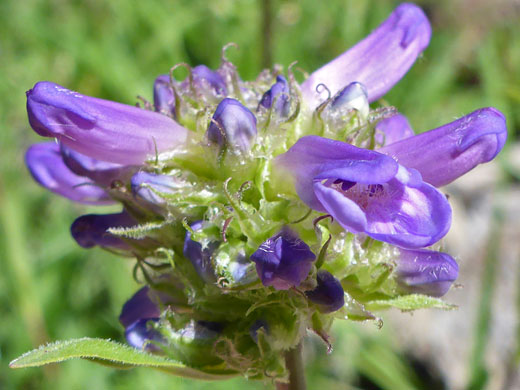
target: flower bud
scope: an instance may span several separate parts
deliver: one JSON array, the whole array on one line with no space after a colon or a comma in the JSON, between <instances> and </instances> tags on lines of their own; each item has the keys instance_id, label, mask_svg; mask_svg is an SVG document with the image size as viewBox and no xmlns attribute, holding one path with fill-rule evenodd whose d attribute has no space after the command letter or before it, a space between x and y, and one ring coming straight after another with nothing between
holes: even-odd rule
<instances>
[{"instance_id":1,"label":"flower bud","mask_svg":"<svg viewBox=\"0 0 520 390\"><path fill-rule=\"evenodd\" d=\"M257 134L256 123L256 118L252 112L244 106L238 100L227 98L221 101L217 107L207 131L207 137L209 141L222 147L227 146L244 152L249 150L252 146Z\"/></svg>"},{"instance_id":2,"label":"flower bud","mask_svg":"<svg viewBox=\"0 0 520 390\"><path fill-rule=\"evenodd\" d=\"M284 228L282 231L261 244L259 248L251 256L251 260L256 263L257 272L264 286L272 286L278 290L286 290L303 282L307 276L316 257L307 244L297 237L298 236L288 228Z\"/></svg>"},{"instance_id":3,"label":"flower bud","mask_svg":"<svg viewBox=\"0 0 520 390\"><path fill-rule=\"evenodd\" d=\"M449 255L445 253L426 250L410 250L400 249L400 257L397 263L396 274L398 283L405 291L410 292L424 294L436 297L440 297L447 293L451 285L456 279L458 275L458 265L454 259Z\"/></svg>"},{"instance_id":4,"label":"flower bud","mask_svg":"<svg viewBox=\"0 0 520 390\"><path fill-rule=\"evenodd\" d=\"M170 80L168 75L159 75L156 79L154 83L154 107L157 112L165 114L175 116L175 97L172 88L170 84Z\"/></svg>"},{"instance_id":5,"label":"flower bud","mask_svg":"<svg viewBox=\"0 0 520 390\"><path fill-rule=\"evenodd\" d=\"M216 277L213 265L211 260L213 253L218 247L220 243L215 241L211 241L203 248L202 244L191 239L191 232L187 230L185 238L183 252L184 256L191 261L197 273L204 282L211 284L216 282ZM203 221L198 221L190 225L194 232L203 228Z\"/></svg>"},{"instance_id":6,"label":"flower bud","mask_svg":"<svg viewBox=\"0 0 520 390\"><path fill-rule=\"evenodd\" d=\"M226 96L227 90L225 82L221 75L217 72L212 70L204 65L198 65L191 70L194 84L196 88L202 88L206 84L210 86L217 95Z\"/></svg>"},{"instance_id":7,"label":"flower bud","mask_svg":"<svg viewBox=\"0 0 520 390\"><path fill-rule=\"evenodd\" d=\"M353 82L348 85L339 92L333 99L331 105L331 109L353 109L359 112L363 118L367 118L369 111L369 106L367 90L364 85L358 82Z\"/></svg>"},{"instance_id":8,"label":"flower bud","mask_svg":"<svg viewBox=\"0 0 520 390\"><path fill-rule=\"evenodd\" d=\"M317 274L317 287L313 290L304 292L309 300L318 306L319 310L324 313L328 313L336 311L345 305L344 296L344 291L342 286L338 279L337 279L329 272L325 270L319 270Z\"/></svg>"},{"instance_id":9,"label":"flower bud","mask_svg":"<svg viewBox=\"0 0 520 390\"><path fill-rule=\"evenodd\" d=\"M271 108L273 104L275 105L274 110L280 117L287 117L289 114L290 105L289 96L289 87L286 79L282 75L278 75L276 79L276 83L266 92L265 92L260 101L259 105L267 109Z\"/></svg>"},{"instance_id":10,"label":"flower bud","mask_svg":"<svg viewBox=\"0 0 520 390\"><path fill-rule=\"evenodd\" d=\"M178 179L172 176L166 175L161 175L140 171L133 175L131 179L131 186L132 192L136 198L155 206L164 207L166 206L167 202L165 198L161 197L161 194L174 194L180 187L180 183Z\"/></svg>"}]
</instances>

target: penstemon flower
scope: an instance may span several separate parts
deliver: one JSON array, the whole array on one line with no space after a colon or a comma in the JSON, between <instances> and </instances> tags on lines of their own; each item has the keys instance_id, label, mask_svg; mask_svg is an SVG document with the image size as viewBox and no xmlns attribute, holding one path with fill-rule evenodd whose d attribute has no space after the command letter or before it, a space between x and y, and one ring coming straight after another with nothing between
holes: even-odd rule
<instances>
[{"instance_id":1,"label":"penstemon flower","mask_svg":"<svg viewBox=\"0 0 520 390\"><path fill-rule=\"evenodd\" d=\"M507 136L504 116L494 108L484 108L438 128L415 136L408 120L393 107L369 107L400 80L429 43L432 28L419 7L406 3L401 5L369 36L298 84L290 67L284 76L280 67L262 72L255 82L243 82L226 56L216 71L201 65L189 69L189 77L179 82L171 74L158 76L154 85L154 102L139 108L82 95L50 82L39 82L26 94L30 126L39 134L57 140L34 145L27 151L26 164L36 181L49 190L77 202L93 204L121 203L121 213L81 216L71 225L72 236L85 248L98 246L136 259L136 277L147 284L126 303L120 317L129 345L153 353L165 355L203 373L241 374L249 378L283 380L288 375L281 355L297 346L309 329L326 339L333 319L374 320L373 310L386 306L410 309L444 305L438 298L447 292L458 274L458 265L450 255L438 251L440 239L449 231L452 214L447 197L438 189L477 166L494 158L503 147Z\"/></svg>"}]
</instances>

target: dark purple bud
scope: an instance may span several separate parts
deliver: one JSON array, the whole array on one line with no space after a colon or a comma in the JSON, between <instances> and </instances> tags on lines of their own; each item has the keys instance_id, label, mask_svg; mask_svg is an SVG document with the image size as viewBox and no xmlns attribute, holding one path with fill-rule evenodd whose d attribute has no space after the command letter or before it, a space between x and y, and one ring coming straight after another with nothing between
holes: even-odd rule
<instances>
[{"instance_id":1,"label":"dark purple bud","mask_svg":"<svg viewBox=\"0 0 520 390\"><path fill-rule=\"evenodd\" d=\"M71 171L80 176L84 176L101 185L107 187L109 187L115 180L126 181L137 167L133 166L126 166L119 164L102 161L83 155L61 144L60 147L61 154L64 162Z\"/></svg>"},{"instance_id":2,"label":"dark purple bud","mask_svg":"<svg viewBox=\"0 0 520 390\"><path fill-rule=\"evenodd\" d=\"M378 144L383 146L385 145L389 145L407 138L414 136L414 133L406 117L400 114L397 114L382 120L376 125L376 132L375 137Z\"/></svg>"},{"instance_id":3,"label":"dark purple bud","mask_svg":"<svg viewBox=\"0 0 520 390\"><path fill-rule=\"evenodd\" d=\"M333 95L346 85L355 81L362 83L368 89L368 101L372 102L380 98L394 86L405 74L429 43L431 34L431 28L426 16L420 8L410 3L403 3L397 7L387 19L373 32L346 52L314 72L310 76L301 86L302 95L312 109L319 105L324 100L316 91L316 87L320 84L325 84Z\"/></svg>"},{"instance_id":4,"label":"dark purple bud","mask_svg":"<svg viewBox=\"0 0 520 390\"><path fill-rule=\"evenodd\" d=\"M190 132L165 115L131 106L82 95L50 82L39 82L27 94L27 108L30 124L37 133L43 136L57 138L60 142L84 155L100 160L126 165L141 164L147 159L155 156L156 152L160 153L184 146Z\"/></svg>"},{"instance_id":5,"label":"dark purple bud","mask_svg":"<svg viewBox=\"0 0 520 390\"><path fill-rule=\"evenodd\" d=\"M165 345L166 340L154 326L160 320L157 318L143 318L126 327L125 334L128 344L137 349L145 349L151 351L160 351L159 347L150 341Z\"/></svg>"},{"instance_id":6,"label":"dark purple bud","mask_svg":"<svg viewBox=\"0 0 520 390\"><path fill-rule=\"evenodd\" d=\"M127 228L137 226L138 222L126 212L115 214L92 214L84 215L76 219L71 226L71 234L78 244L84 248L90 248L97 246L114 249L129 250L133 247L128 243L131 241L146 246L150 245L149 239L137 240L125 240L107 231L110 228Z\"/></svg>"},{"instance_id":7,"label":"dark purple bud","mask_svg":"<svg viewBox=\"0 0 520 390\"><path fill-rule=\"evenodd\" d=\"M32 145L27 151L25 157L25 162L34 180L47 189L59 195L80 203L101 205L113 203L106 191L94 183L87 177L79 176L71 171L65 164L60 153L60 147L56 143L51 141Z\"/></svg>"},{"instance_id":8,"label":"dark purple bud","mask_svg":"<svg viewBox=\"0 0 520 390\"><path fill-rule=\"evenodd\" d=\"M342 142L315 136L307 136L298 140L287 152L276 158L275 169L283 168L277 172L283 181L286 175L293 178L296 190L303 202L313 209L328 213L344 228L353 233L364 233L375 239L407 248L416 248L432 245L446 234L451 224L451 209L444 195L432 186L422 181L420 174L415 169L408 169L398 164L395 160L375 151L358 148L352 145Z\"/></svg>"},{"instance_id":9,"label":"dark purple bud","mask_svg":"<svg viewBox=\"0 0 520 390\"><path fill-rule=\"evenodd\" d=\"M272 286L278 290L286 290L303 282L307 276L316 257L307 244L297 237L298 236L288 228L284 228L282 231L261 244L259 248L251 256L251 260L256 263L257 272L264 286Z\"/></svg>"},{"instance_id":10,"label":"dark purple bud","mask_svg":"<svg viewBox=\"0 0 520 390\"><path fill-rule=\"evenodd\" d=\"M452 284L458 278L458 265L454 259L449 255L445 253L426 250L408 250L400 249L400 258L397 262L397 267L396 272L398 284L408 292L424 294L436 297L440 297L446 294Z\"/></svg>"},{"instance_id":11,"label":"dark purple bud","mask_svg":"<svg viewBox=\"0 0 520 390\"><path fill-rule=\"evenodd\" d=\"M232 148L247 152L251 147L257 134L256 123L256 118L252 112L244 106L238 100L227 98L221 101L217 107L207 131L207 137L209 141L222 147L226 145Z\"/></svg>"},{"instance_id":12,"label":"dark purple bud","mask_svg":"<svg viewBox=\"0 0 520 390\"><path fill-rule=\"evenodd\" d=\"M342 286L338 279L337 279L329 272L325 270L319 270L317 274L317 286L314 290L305 292L308 299L319 307L319 310L324 313L328 313L336 311L343 307L345 303L344 298L344 291Z\"/></svg>"},{"instance_id":13,"label":"dark purple bud","mask_svg":"<svg viewBox=\"0 0 520 390\"><path fill-rule=\"evenodd\" d=\"M276 82L262 97L259 104L266 109L270 109L274 103L275 105L274 110L279 116L284 117L288 117L290 108L289 93L289 87L286 79L281 75L276 77Z\"/></svg>"},{"instance_id":14,"label":"dark purple bud","mask_svg":"<svg viewBox=\"0 0 520 390\"><path fill-rule=\"evenodd\" d=\"M175 115L175 99L174 95L173 90L170 84L170 80L168 75L159 75L156 79L154 83L154 107L156 111L164 114L171 115Z\"/></svg>"},{"instance_id":15,"label":"dark purple bud","mask_svg":"<svg viewBox=\"0 0 520 390\"><path fill-rule=\"evenodd\" d=\"M369 107L367 90L365 86L358 82L353 82L348 85L339 92L333 99L331 105L332 109L338 109L342 108L349 109L354 109L358 111L365 117L369 114Z\"/></svg>"},{"instance_id":16,"label":"dark purple bud","mask_svg":"<svg viewBox=\"0 0 520 390\"><path fill-rule=\"evenodd\" d=\"M221 75L217 72L210 69L204 65L198 65L192 69L192 75L194 83L196 88L199 88L205 84L207 84L213 89L215 93L222 96L226 96L226 85Z\"/></svg>"},{"instance_id":17,"label":"dark purple bud","mask_svg":"<svg viewBox=\"0 0 520 390\"><path fill-rule=\"evenodd\" d=\"M180 184L178 179L172 176L166 175L161 175L140 171L133 175L131 181L131 186L132 192L136 198L143 200L148 203L162 207L166 205L166 200L159 194L172 194L179 190L179 186Z\"/></svg>"},{"instance_id":18,"label":"dark purple bud","mask_svg":"<svg viewBox=\"0 0 520 390\"><path fill-rule=\"evenodd\" d=\"M507 134L506 120L501 112L493 108L483 108L450 123L433 130L408 138L381 148L379 152L392 156L401 164L418 170L425 181L437 187L445 185L451 182L480 164L492 160L500 151L506 142Z\"/></svg>"},{"instance_id":19,"label":"dark purple bud","mask_svg":"<svg viewBox=\"0 0 520 390\"><path fill-rule=\"evenodd\" d=\"M160 315L159 305L150 298L150 288L146 286L136 292L123 306L119 319L120 323L126 328L138 320L146 318L158 318Z\"/></svg>"},{"instance_id":20,"label":"dark purple bud","mask_svg":"<svg viewBox=\"0 0 520 390\"><path fill-rule=\"evenodd\" d=\"M268 324L265 320L261 319L254 321L254 323L250 326L249 333L250 335L254 340L256 343L258 340L258 331L263 328L264 333L268 334L269 332L269 328Z\"/></svg>"},{"instance_id":21,"label":"dark purple bud","mask_svg":"<svg viewBox=\"0 0 520 390\"><path fill-rule=\"evenodd\" d=\"M203 249L202 244L191 239L191 232L187 230L185 238L183 252L185 257L191 261L197 273L204 282L211 284L216 282L216 277L213 265L212 264L212 257L213 253L221 243L214 241L209 242ZM201 220L190 225L194 232L203 228L203 223Z\"/></svg>"}]
</instances>

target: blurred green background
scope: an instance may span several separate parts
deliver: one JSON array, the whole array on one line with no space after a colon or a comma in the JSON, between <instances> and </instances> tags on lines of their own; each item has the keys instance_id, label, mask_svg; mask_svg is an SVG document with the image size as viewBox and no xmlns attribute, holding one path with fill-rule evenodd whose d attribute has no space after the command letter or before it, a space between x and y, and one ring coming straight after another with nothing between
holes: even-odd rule
<instances>
[{"instance_id":1,"label":"blurred green background","mask_svg":"<svg viewBox=\"0 0 520 390\"><path fill-rule=\"evenodd\" d=\"M346 50L380 23L399 2L378 0L301 0L176 0L1 0L0 5L0 315L0 389L189 389L269 388L269 384L253 384L241 379L216 383L195 382L144 369L116 371L79 360L41 369L9 370L7 363L22 353L47 341L88 336L123 340L123 331L117 320L121 306L139 286L131 278L132 263L97 249L87 251L78 247L69 235L69 224L82 213L108 211L75 205L46 191L33 182L23 164L24 150L39 138L27 124L24 92L41 80L50 80L88 95L134 104L137 93L151 100L153 79L178 62L218 67L223 44L237 42L239 50L229 49L228 57L237 65L243 79L253 79L263 66L272 62L287 66L293 61L309 72ZM482 106L494 106L506 114L510 133L509 146L515 142L520 120L520 8L516 0L433 0L416 2L427 12L433 26L433 39L422 57L385 99L406 114L417 132L431 129ZM322 385L329 389L448 389L447 379L427 361L420 361L395 338L396 325L386 324L380 332L373 324L339 324L335 328L335 351L326 357L325 347L312 337L307 348L307 373L310 390ZM485 284L474 300L482 301L474 324L476 337L469 341L468 379L462 386L469 389L488 388L493 373L482 358L490 330L489 301L484 298L492 293L493 284ZM498 168L504 173L503 187L517 186L519 174L503 155ZM518 360L518 338L511 341Z\"/></svg>"}]
</instances>

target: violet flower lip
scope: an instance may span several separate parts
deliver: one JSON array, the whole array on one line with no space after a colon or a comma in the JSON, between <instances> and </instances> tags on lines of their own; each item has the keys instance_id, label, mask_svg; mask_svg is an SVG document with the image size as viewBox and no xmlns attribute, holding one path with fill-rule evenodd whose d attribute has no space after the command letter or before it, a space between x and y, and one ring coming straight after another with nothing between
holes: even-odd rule
<instances>
[{"instance_id":1,"label":"violet flower lip","mask_svg":"<svg viewBox=\"0 0 520 390\"><path fill-rule=\"evenodd\" d=\"M405 74L429 43L431 35L431 28L428 20L423 11L416 5L409 3L403 3L397 7L383 23L368 36L344 53L311 74L301 85L302 96L312 110L323 101L315 90L320 83L326 85L332 96L348 84L355 81L362 83L368 89L368 101L372 102L380 98L394 86Z\"/></svg>"},{"instance_id":2,"label":"violet flower lip","mask_svg":"<svg viewBox=\"0 0 520 390\"><path fill-rule=\"evenodd\" d=\"M92 182L89 178L78 175L70 170L64 162L61 154L59 145L56 142L50 141L32 145L27 151L25 157L25 163L34 179L41 185L51 191L57 194L79 203L101 205L114 203L103 188Z\"/></svg>"},{"instance_id":3,"label":"violet flower lip","mask_svg":"<svg viewBox=\"0 0 520 390\"><path fill-rule=\"evenodd\" d=\"M135 107L79 94L51 82L38 82L27 94L27 108L30 124L37 133L46 137L55 137L63 144L82 154L99 160L126 165L142 164L145 160L154 156L158 152L169 151L184 145L188 138L190 132L167 116Z\"/></svg>"}]
</instances>

